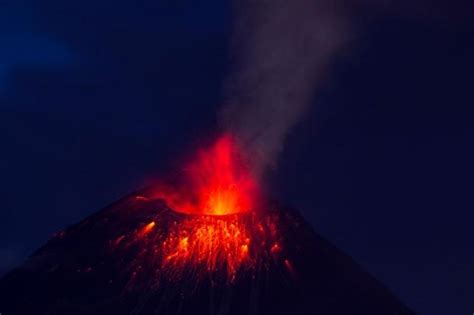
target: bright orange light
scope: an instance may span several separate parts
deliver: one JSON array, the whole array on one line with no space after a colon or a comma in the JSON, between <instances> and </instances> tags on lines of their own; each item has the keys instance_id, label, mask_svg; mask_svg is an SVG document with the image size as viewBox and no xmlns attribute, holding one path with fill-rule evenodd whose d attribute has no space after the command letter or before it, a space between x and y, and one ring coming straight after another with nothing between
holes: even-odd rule
<instances>
[{"instance_id":1,"label":"bright orange light","mask_svg":"<svg viewBox=\"0 0 474 315\"><path fill-rule=\"evenodd\" d=\"M185 178L178 188L173 190L165 186L159 188L156 195L166 200L170 207L177 211L192 214L225 215L245 212L253 209L258 195L257 188L257 182L252 174L242 151L231 135L225 135L220 138L208 149L200 150L194 160L185 168L184 173Z\"/></svg>"},{"instance_id":2,"label":"bright orange light","mask_svg":"<svg viewBox=\"0 0 474 315\"><path fill-rule=\"evenodd\" d=\"M233 281L240 269L256 271L263 265L268 266L271 262L281 260L281 250L277 218L255 210L259 195L257 182L248 165L241 149L230 135L224 135L208 148L200 150L192 161L184 169L184 177L176 184L160 184L151 195L146 197L138 196L134 198L136 202L145 202L151 199L163 199L171 209L182 214L169 221L169 212L158 212L151 222L139 228L134 236L119 237L113 244L117 247L125 247L140 243L140 250L135 262L134 273L139 274L143 264L153 264L153 268L159 273L159 277L166 275L172 279L179 279L191 272L193 276L200 277L215 273L227 275L228 281Z\"/></svg>"},{"instance_id":3,"label":"bright orange light","mask_svg":"<svg viewBox=\"0 0 474 315\"><path fill-rule=\"evenodd\" d=\"M154 223L153 221L149 223L145 226L139 231L139 236L143 237L144 236L148 234L153 229L155 225L155 221Z\"/></svg>"},{"instance_id":4,"label":"bright orange light","mask_svg":"<svg viewBox=\"0 0 474 315\"><path fill-rule=\"evenodd\" d=\"M133 235L121 235L110 243L114 250L138 247L138 252L131 265L127 269L136 275L141 274L142 266L147 265L157 272L154 276L158 279L165 276L167 279L179 281L190 275L199 279L218 274L225 277L226 281L232 282L240 272L256 272L263 267L267 267L273 263L283 263L281 249L281 235L277 229L279 217L271 215L263 215L252 212L224 216L194 215L186 215L178 220L166 223L168 214L164 213L158 214L153 221L143 226Z\"/></svg>"},{"instance_id":5,"label":"bright orange light","mask_svg":"<svg viewBox=\"0 0 474 315\"><path fill-rule=\"evenodd\" d=\"M195 217L182 222L176 229L171 231L164 243L164 257L163 266L166 268L172 267L173 270L182 270L187 266L189 266L203 270L227 270L228 274L233 277L239 268L246 265L249 267L253 264L255 257L251 257L249 253L249 246L251 246L251 233L245 225L238 220L226 218L219 218L205 216L201 217Z\"/></svg>"}]
</instances>

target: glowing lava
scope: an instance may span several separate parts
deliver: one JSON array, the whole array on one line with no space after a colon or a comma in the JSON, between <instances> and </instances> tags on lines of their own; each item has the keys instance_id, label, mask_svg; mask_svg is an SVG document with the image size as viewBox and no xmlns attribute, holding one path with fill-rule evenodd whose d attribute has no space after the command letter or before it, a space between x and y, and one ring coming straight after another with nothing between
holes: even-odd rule
<instances>
[{"instance_id":1,"label":"glowing lava","mask_svg":"<svg viewBox=\"0 0 474 315\"><path fill-rule=\"evenodd\" d=\"M145 277L159 281L164 277L168 280L179 281L190 277L196 280L217 277L231 283L241 271L254 273L261 269L279 263L283 265L284 253L282 249L282 236L278 229L280 218L274 214L268 214L264 215L251 212L225 216L220 216L177 214L169 209L160 209L151 222L145 223L131 233L118 236L115 240L111 240L111 244L114 250L130 250L134 248L138 250L131 264L125 268L130 271L134 279L140 274ZM145 274L144 267L148 270Z\"/></svg>"},{"instance_id":2,"label":"glowing lava","mask_svg":"<svg viewBox=\"0 0 474 315\"><path fill-rule=\"evenodd\" d=\"M281 245L276 218L255 210L259 194L257 182L251 172L244 155L234 139L227 134L217 140L212 146L205 150L200 150L193 161L184 168L184 178L175 185L159 185L152 194L151 198L138 196L134 202L147 202L159 199L163 200L170 209L159 211L149 221L142 224L133 235L126 235L127 241L123 241L123 235L112 243L119 247L137 246L141 249L135 260L133 275L136 276L144 265L150 266L159 273L158 278L165 275L174 280L189 276L200 279L208 275L226 275L227 281L233 281L240 270L255 271L263 265L268 266L281 256Z\"/></svg>"},{"instance_id":3,"label":"glowing lava","mask_svg":"<svg viewBox=\"0 0 474 315\"><path fill-rule=\"evenodd\" d=\"M227 274L229 280L233 280L239 270L255 271L266 255L271 253L270 248L277 245L277 232L274 224L267 224L270 222L259 222L259 218L252 213L244 218L234 216L230 217L222 217L206 216L187 219L178 224L168 235L163 243L163 269L177 276L187 270L193 270L199 275L211 272L222 271ZM260 225L262 229L256 229L254 225Z\"/></svg>"},{"instance_id":4,"label":"glowing lava","mask_svg":"<svg viewBox=\"0 0 474 315\"><path fill-rule=\"evenodd\" d=\"M163 185L157 192L157 197L161 197L166 200L170 207L177 211L190 214L225 215L246 212L254 209L258 195L258 186L247 162L247 158L233 137L229 135L225 135L217 140L215 144L206 150L200 150L195 158L184 170L184 178L177 188L172 189Z\"/></svg>"}]
</instances>

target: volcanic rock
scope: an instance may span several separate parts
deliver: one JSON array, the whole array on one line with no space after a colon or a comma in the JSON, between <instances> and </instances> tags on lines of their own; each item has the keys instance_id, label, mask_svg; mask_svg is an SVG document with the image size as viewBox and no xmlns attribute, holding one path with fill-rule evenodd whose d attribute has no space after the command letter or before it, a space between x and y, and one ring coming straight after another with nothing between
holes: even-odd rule
<instances>
[{"instance_id":1,"label":"volcanic rock","mask_svg":"<svg viewBox=\"0 0 474 315\"><path fill-rule=\"evenodd\" d=\"M385 287L374 279L350 258L314 232L297 212L274 205L267 206L265 211L218 217L201 217L177 212L169 208L164 200L154 198L150 189L126 197L80 222L58 233L36 252L21 266L11 271L0 280L0 311L6 315L23 314L208 314L214 315L253 314L277 315L284 314L351 315L402 315L415 314L406 307Z\"/></svg>"}]
</instances>

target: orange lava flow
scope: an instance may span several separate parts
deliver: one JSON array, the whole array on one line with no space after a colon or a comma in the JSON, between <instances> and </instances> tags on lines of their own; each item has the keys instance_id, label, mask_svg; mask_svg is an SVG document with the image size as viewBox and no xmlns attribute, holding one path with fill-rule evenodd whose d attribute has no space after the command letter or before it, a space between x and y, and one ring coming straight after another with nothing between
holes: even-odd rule
<instances>
[{"instance_id":1,"label":"orange lava flow","mask_svg":"<svg viewBox=\"0 0 474 315\"><path fill-rule=\"evenodd\" d=\"M150 223L145 223L132 234L118 236L111 244L115 249L140 248L137 254L129 268L135 276L144 271L144 265L148 270L144 277L177 281L193 278L198 280L216 276L228 282L234 281L241 272L247 272L254 273L261 269L276 264L283 264L282 239L278 227L278 217L273 215L262 216L250 212L242 215L216 216L188 216L182 217L178 220L169 220L169 213L164 212L159 214Z\"/></svg>"},{"instance_id":2,"label":"orange lava flow","mask_svg":"<svg viewBox=\"0 0 474 315\"><path fill-rule=\"evenodd\" d=\"M170 207L179 212L194 214L219 215L226 215L245 212L254 209L256 200L258 196L258 188L256 179L252 174L248 165L242 149L238 145L233 137L229 135L225 135L219 138L210 148L200 150L193 161L184 168L184 180L177 189L162 186L156 194L166 200Z\"/></svg>"},{"instance_id":3,"label":"orange lava flow","mask_svg":"<svg viewBox=\"0 0 474 315\"><path fill-rule=\"evenodd\" d=\"M123 242L123 235L113 243L125 247L133 243L138 245L141 250L136 262L137 266L152 265L153 270L159 270L160 276L167 275L172 279L181 279L189 275L199 277L216 273L227 275L228 281L233 281L240 270L257 270L262 264L267 266L281 255L281 243L275 218L255 212L259 194L257 182L249 167L245 156L232 136L224 135L208 148L200 150L192 161L184 169L184 178L175 185L159 185L152 194L151 199L163 199L171 210L160 212L150 222L143 222L132 237L127 237L128 242ZM135 198L136 202L148 202L148 197Z\"/></svg>"},{"instance_id":4,"label":"orange lava flow","mask_svg":"<svg viewBox=\"0 0 474 315\"><path fill-rule=\"evenodd\" d=\"M173 231L167 238L163 244L164 254L163 266L165 269L182 270L189 265L203 271L226 270L231 279L241 267L245 266L249 268L254 264L255 257L248 252L252 242L250 233L245 225L238 221L208 217L202 217L185 221L179 226L179 230Z\"/></svg>"}]
</instances>

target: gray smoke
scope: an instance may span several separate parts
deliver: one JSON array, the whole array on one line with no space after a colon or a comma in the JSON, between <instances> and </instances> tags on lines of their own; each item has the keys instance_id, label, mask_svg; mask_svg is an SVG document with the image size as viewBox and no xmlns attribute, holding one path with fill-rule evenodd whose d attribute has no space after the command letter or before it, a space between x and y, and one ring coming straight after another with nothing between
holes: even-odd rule
<instances>
[{"instance_id":1,"label":"gray smoke","mask_svg":"<svg viewBox=\"0 0 474 315\"><path fill-rule=\"evenodd\" d=\"M448 22L461 25L471 20L466 0L444 1L440 0L248 0L233 0L235 13L232 46L234 66L225 85L225 101L219 113L219 119L222 129L235 135L251 154L254 170L260 176L270 167L276 164L278 155L291 128L302 119L316 91L321 87L335 58L347 49L348 43L354 36L354 29L360 27L352 19L362 20L380 15L391 14L427 22Z\"/></svg>"},{"instance_id":2,"label":"gray smoke","mask_svg":"<svg viewBox=\"0 0 474 315\"><path fill-rule=\"evenodd\" d=\"M345 9L338 0L235 0L235 20L232 46L234 67L226 83L224 105L221 109L219 117L222 129L236 136L252 156L252 161L255 172L260 176L270 167L275 165L289 130L302 118L312 100L314 91L322 84L334 59L344 48L350 37L351 27Z\"/></svg>"}]
</instances>

